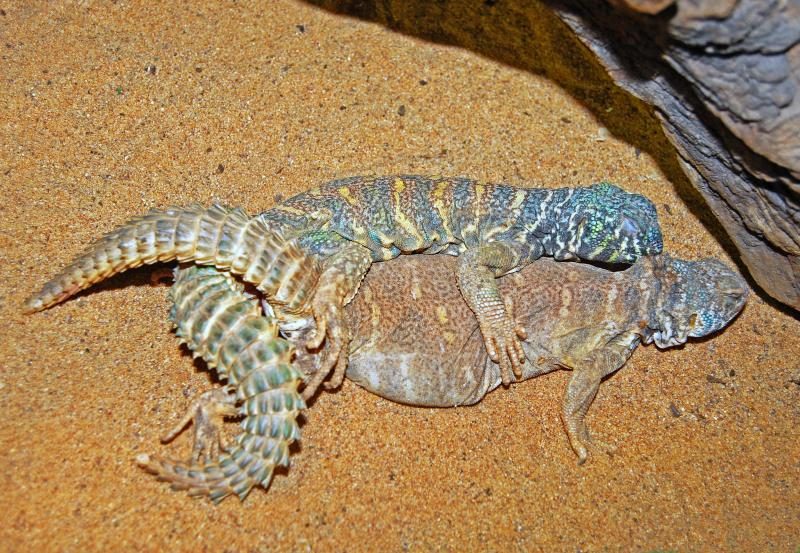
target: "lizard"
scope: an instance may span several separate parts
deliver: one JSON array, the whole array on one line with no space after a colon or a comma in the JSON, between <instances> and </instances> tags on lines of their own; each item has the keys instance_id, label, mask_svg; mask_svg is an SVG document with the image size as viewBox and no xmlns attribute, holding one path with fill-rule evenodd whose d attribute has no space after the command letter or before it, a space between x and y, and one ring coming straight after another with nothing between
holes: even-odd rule
<instances>
[{"instance_id":1,"label":"lizard","mask_svg":"<svg viewBox=\"0 0 800 553\"><path fill-rule=\"evenodd\" d=\"M518 273L503 277L499 284L504 293L516 300L518 318L533 330L523 346L528 361L523 365L521 381L560 369L573 371L563 399L561 416L570 444L582 465L593 443L584 418L598 391L602 379L620 369L639 345L654 343L660 350L680 345L692 338L706 337L723 329L742 310L750 291L744 279L727 265L713 258L689 261L663 255L642 258L624 271L610 271L588 264L561 264L543 258ZM474 404L503 383L496 364L491 361L477 333L476 325L453 282L440 278L451 270L451 259L434 260L424 265L411 258L389 267L375 267L347 312L356 338L351 346L347 377L367 390L394 401L417 406L444 407ZM320 359L300 351L301 356L295 362L306 373L315 371ZM426 282L438 282L435 294L426 293Z\"/></svg>"},{"instance_id":2,"label":"lizard","mask_svg":"<svg viewBox=\"0 0 800 553\"><path fill-rule=\"evenodd\" d=\"M278 307L302 327L303 314L312 314L317 332L308 335L306 347L316 351L327 341L325 361L314 379L307 383L303 394L309 397L335 366L328 388L336 388L343 378L350 335L341 309L354 297L363 278L373 262L390 260L404 253L444 253L461 257L455 271L459 289L477 320L491 359L499 364L502 381L506 385L519 376L524 355L520 341L527 331L513 320L513 303L501 295L494 279L517 270L545 254L559 260L578 259L630 263L641 256L661 253L662 239L654 205L646 198L605 182L585 187L545 189L486 184L464 178L432 178L403 175L383 177L354 177L332 181L294 197L250 220L244 212L221 207L155 210L120 227L99 240L28 299L24 307L30 312L44 309L109 276L140 265L175 259L211 265L242 275L244 281L256 283L271 302L277 299L275 287L286 286L298 296ZM321 265L314 272L282 274L283 265L261 248L269 233L296 244Z\"/></svg>"},{"instance_id":3,"label":"lizard","mask_svg":"<svg viewBox=\"0 0 800 553\"><path fill-rule=\"evenodd\" d=\"M691 337L705 337L721 330L741 312L750 291L740 274L716 259L684 261L665 254L641 259L625 271L611 271L585 264L561 264L543 258L517 273L503 277L498 284L504 293L516 301L519 318L535 330L523 345L526 356L521 379L525 380L559 369L573 370L562 404L561 416L569 442L581 465L587 460L590 450L603 444L593 439L584 419L603 378L620 369L639 345L653 343L661 349L682 345ZM360 292L344 311L354 334L350 346L346 377L380 397L415 406L444 407L474 404L503 383L498 366L491 360L471 312L454 281L447 278L457 261L449 257L425 261L409 257L389 265L376 266L367 276ZM299 349L293 364L309 378L321 368L322 356ZM283 334L292 341L302 342L311 327ZM180 271L179 276L196 272L215 273L215 269L194 267ZM175 287L174 302L191 291L191 286ZM438 283L434 295L426 288L430 282ZM195 451L208 445L195 439ZM194 424L207 424L200 417ZM180 316L172 320L180 325ZM214 435L213 431L196 435Z\"/></svg>"}]
</instances>

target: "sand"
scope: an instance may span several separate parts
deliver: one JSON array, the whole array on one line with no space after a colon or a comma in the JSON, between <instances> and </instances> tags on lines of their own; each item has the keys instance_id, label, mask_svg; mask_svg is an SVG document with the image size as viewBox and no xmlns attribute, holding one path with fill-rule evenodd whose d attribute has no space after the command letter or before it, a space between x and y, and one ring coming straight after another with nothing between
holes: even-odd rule
<instances>
[{"instance_id":1,"label":"sand","mask_svg":"<svg viewBox=\"0 0 800 553\"><path fill-rule=\"evenodd\" d=\"M295 1L176 7L145 2L9 2L0 5L0 187L0 314L0 395L6 414L0 428L6 518L0 528L0 549L10 551L612 551L796 551L800 544L800 345L798 320L756 293L741 316L722 335L667 352L641 347L624 369L605 382L588 418L596 433L619 447L613 457L601 453L579 468L562 429L558 411L568 373L561 372L495 392L475 407L437 410L400 406L348 384L335 393L322 393L308 410L290 470L278 474L269 490L215 506L172 491L135 466L136 453L187 454L191 432L165 446L158 442L195 395L209 387L209 375L179 347L167 321L167 288L149 286L150 270L134 270L42 314L22 315L21 302L94 238L152 207L219 201L257 212L316 183L353 174L417 173L458 175L528 186L584 184L606 179L649 196L657 204L668 251L687 258L715 256L734 263L726 239L677 166L673 152L646 106L621 93L546 11L532 4L524 32L537 33L540 50L516 63L487 54L486 34L505 44L508 4L475 3L484 35L479 47L439 44Z\"/></svg>"}]
</instances>

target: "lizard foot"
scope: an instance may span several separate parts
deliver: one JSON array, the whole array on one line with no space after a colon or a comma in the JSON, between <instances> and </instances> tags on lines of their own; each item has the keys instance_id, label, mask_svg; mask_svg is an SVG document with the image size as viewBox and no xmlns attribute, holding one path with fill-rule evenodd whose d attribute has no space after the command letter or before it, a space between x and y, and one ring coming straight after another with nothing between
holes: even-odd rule
<instances>
[{"instance_id":1,"label":"lizard foot","mask_svg":"<svg viewBox=\"0 0 800 553\"><path fill-rule=\"evenodd\" d=\"M491 359L500 366L502 383L505 387L513 381L522 377L522 366L526 361L526 357L520 341L527 339L527 334L524 328L516 322L514 315L514 307L513 302L509 297L504 300L505 309L502 308L490 311L478 317L480 329L487 351Z\"/></svg>"},{"instance_id":2,"label":"lizard foot","mask_svg":"<svg viewBox=\"0 0 800 553\"><path fill-rule=\"evenodd\" d=\"M316 329L306 343L306 348L310 350L319 350L327 340L327 347L321 352L323 358L319 365L319 369L305 385L302 395L305 400L310 399L331 371L334 371L331 380L325 385L325 389L333 389L341 385L347 364L348 347L350 339L349 331L341 304L337 301L329 301L324 294L318 293L312 303L312 309L315 319Z\"/></svg>"},{"instance_id":3,"label":"lizard foot","mask_svg":"<svg viewBox=\"0 0 800 553\"><path fill-rule=\"evenodd\" d=\"M171 431L161 438L162 443L168 443L178 435L189 422L194 423L194 431L193 446L190 461L193 465L198 463L201 459L205 462L209 462L219 455L220 449L224 449L220 428L224 417L236 417L240 413L235 405L236 399L232 386L223 386L202 393L194 400L181 420Z\"/></svg>"},{"instance_id":4,"label":"lizard foot","mask_svg":"<svg viewBox=\"0 0 800 553\"><path fill-rule=\"evenodd\" d=\"M610 444L592 437L583 421L575 425L571 429L568 423L568 434L571 446L578 457L578 465L583 465L587 460L590 452L594 452L612 454L616 451L616 446Z\"/></svg>"}]
</instances>

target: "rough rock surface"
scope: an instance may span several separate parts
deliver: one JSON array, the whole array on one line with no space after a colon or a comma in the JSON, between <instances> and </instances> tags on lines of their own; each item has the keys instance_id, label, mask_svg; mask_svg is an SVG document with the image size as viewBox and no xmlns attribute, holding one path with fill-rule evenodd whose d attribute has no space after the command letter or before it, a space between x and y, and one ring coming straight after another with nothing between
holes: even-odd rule
<instances>
[{"instance_id":1,"label":"rough rock surface","mask_svg":"<svg viewBox=\"0 0 800 553\"><path fill-rule=\"evenodd\" d=\"M598 2L575 0L551 1L552 7L594 53L619 85L653 106L692 183L700 191L733 240L755 280L770 295L796 309L800 307L800 153L800 24L800 0L749 0L718 2L632 2L628 14ZM638 15L635 11L649 12L647 4L662 8L657 16Z\"/></svg>"}]
</instances>

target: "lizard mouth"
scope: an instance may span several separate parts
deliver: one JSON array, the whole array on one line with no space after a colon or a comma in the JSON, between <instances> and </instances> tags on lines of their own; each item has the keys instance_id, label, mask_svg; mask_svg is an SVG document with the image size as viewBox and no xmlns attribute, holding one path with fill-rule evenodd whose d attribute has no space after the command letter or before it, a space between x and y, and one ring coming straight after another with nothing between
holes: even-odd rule
<instances>
[{"instance_id":1,"label":"lizard mouth","mask_svg":"<svg viewBox=\"0 0 800 553\"><path fill-rule=\"evenodd\" d=\"M652 331L652 334L646 342L647 343L655 342L656 346L661 349L664 349L681 345L687 342L687 337L673 334L659 329L660 330Z\"/></svg>"}]
</instances>

